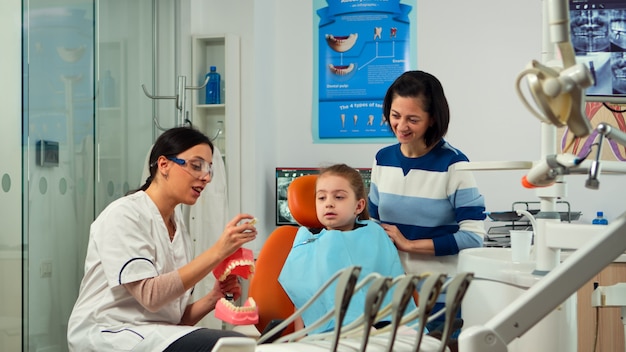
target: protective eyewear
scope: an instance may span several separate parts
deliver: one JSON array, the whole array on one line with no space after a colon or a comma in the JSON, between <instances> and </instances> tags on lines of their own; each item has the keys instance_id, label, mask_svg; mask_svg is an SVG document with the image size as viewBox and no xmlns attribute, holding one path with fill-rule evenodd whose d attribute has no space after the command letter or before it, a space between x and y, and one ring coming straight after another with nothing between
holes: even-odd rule
<instances>
[{"instance_id":1,"label":"protective eyewear","mask_svg":"<svg viewBox=\"0 0 626 352\"><path fill-rule=\"evenodd\" d=\"M182 167L187 172L192 176L197 178L202 179L209 175L212 180L213 177L213 169L212 165L213 164L201 159L197 159L187 160L176 157L168 157L167 159L172 161Z\"/></svg>"}]
</instances>

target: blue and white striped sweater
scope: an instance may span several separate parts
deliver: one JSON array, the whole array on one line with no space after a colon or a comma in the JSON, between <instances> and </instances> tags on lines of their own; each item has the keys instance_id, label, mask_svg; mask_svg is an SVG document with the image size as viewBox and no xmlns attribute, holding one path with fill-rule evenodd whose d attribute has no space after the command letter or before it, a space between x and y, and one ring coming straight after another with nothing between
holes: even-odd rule
<instances>
[{"instance_id":1,"label":"blue and white striped sweater","mask_svg":"<svg viewBox=\"0 0 626 352\"><path fill-rule=\"evenodd\" d=\"M460 151L442 140L427 154L418 158L408 158L402 155L399 143L382 149L377 154L373 167L369 198L369 209L371 216L384 222L397 225L404 236L411 240L431 238L434 242L435 254L439 256L457 254L461 249L481 246L485 232L483 220L485 207L484 199L478 190L472 173L467 171L456 171L456 164L464 162L468 162L468 158Z\"/></svg>"}]
</instances>

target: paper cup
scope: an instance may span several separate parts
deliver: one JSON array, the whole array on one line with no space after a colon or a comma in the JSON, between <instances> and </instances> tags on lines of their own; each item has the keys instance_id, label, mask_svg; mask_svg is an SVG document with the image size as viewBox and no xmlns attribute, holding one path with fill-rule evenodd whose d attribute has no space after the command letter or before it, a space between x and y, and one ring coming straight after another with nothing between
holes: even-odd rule
<instances>
[{"instance_id":1,"label":"paper cup","mask_svg":"<svg viewBox=\"0 0 626 352\"><path fill-rule=\"evenodd\" d=\"M530 261L530 253L532 241L533 233L532 231L516 230L510 230L510 237L512 257L512 262L525 262Z\"/></svg>"}]
</instances>

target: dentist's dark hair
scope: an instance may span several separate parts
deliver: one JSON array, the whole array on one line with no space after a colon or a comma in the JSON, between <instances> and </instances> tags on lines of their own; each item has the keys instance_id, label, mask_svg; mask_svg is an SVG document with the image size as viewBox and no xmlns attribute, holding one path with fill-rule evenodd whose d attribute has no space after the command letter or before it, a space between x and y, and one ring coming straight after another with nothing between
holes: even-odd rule
<instances>
[{"instance_id":1,"label":"dentist's dark hair","mask_svg":"<svg viewBox=\"0 0 626 352\"><path fill-rule=\"evenodd\" d=\"M428 112L432 124L425 133L424 138L427 148L440 141L446 134L449 126L450 116L449 106L441 83L435 76L423 71L407 71L398 77L391 85L388 89L383 101L383 112L384 120L389 122L391 107L393 101L396 97L411 98L417 98L422 102L424 111ZM395 134L397 131L391 131Z\"/></svg>"},{"instance_id":2,"label":"dentist's dark hair","mask_svg":"<svg viewBox=\"0 0 626 352\"><path fill-rule=\"evenodd\" d=\"M156 176L157 165L157 161L160 156L168 157L177 155L199 144L208 144L212 152L214 152L214 147L211 141L206 135L194 128L190 127L176 127L166 131L157 138L151 150L148 163L149 171L149 175L144 184L139 188L135 190L129 191L126 195L134 193L138 191L146 191Z\"/></svg>"}]
</instances>

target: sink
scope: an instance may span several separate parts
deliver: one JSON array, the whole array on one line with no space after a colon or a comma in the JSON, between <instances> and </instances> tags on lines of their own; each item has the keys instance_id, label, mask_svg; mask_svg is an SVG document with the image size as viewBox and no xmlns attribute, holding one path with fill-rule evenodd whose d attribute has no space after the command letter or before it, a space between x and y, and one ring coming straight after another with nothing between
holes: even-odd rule
<instances>
[{"instance_id":1,"label":"sink","mask_svg":"<svg viewBox=\"0 0 626 352\"><path fill-rule=\"evenodd\" d=\"M530 287L542 277L531 274L535 268L535 261L519 262L513 262L511 258L511 248L499 248L485 247L483 248L475 248L465 249L459 252L458 272L470 272L474 273L476 279L485 279L509 284L522 287Z\"/></svg>"}]
</instances>

